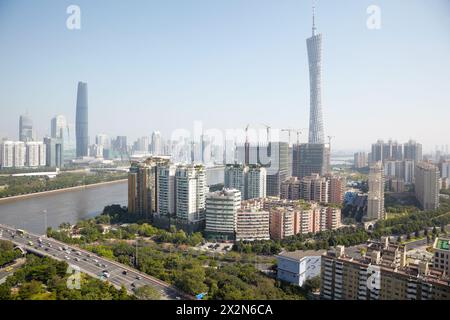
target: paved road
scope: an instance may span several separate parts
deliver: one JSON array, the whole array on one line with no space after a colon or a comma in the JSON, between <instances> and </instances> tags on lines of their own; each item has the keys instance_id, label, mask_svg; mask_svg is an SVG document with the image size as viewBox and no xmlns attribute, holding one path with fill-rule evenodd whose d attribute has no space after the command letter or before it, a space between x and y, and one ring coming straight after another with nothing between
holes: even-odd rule
<instances>
[{"instance_id":1,"label":"paved road","mask_svg":"<svg viewBox=\"0 0 450 320\"><path fill-rule=\"evenodd\" d=\"M65 244L56 240L29 233L28 232L22 235L15 229L4 225L0 225L0 239L8 240L30 252L51 257L57 260L65 261L70 265L78 267L80 271L89 275L109 282L117 288L120 288L123 284L129 292L133 292L133 288L138 288L145 285L151 286L159 291L163 299L169 300L178 299L191 299L191 297L184 294L159 279L154 278L127 266L104 258L87 251L81 250L77 247ZM105 271L110 275L107 277L103 276Z\"/></svg>"}]
</instances>

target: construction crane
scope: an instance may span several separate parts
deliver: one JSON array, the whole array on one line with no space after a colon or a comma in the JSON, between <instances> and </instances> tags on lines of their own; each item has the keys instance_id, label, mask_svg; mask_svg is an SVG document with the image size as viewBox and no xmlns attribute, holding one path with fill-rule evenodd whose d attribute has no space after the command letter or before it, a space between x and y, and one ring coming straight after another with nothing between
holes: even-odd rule
<instances>
[{"instance_id":1,"label":"construction crane","mask_svg":"<svg viewBox=\"0 0 450 320\"><path fill-rule=\"evenodd\" d=\"M248 131L250 124L247 124L247 126L245 128L246 143L248 143Z\"/></svg>"},{"instance_id":2,"label":"construction crane","mask_svg":"<svg viewBox=\"0 0 450 320\"><path fill-rule=\"evenodd\" d=\"M267 141L269 145L271 139L270 134L271 127L270 126L266 124L261 124L266 127L267 133Z\"/></svg>"},{"instance_id":3,"label":"construction crane","mask_svg":"<svg viewBox=\"0 0 450 320\"><path fill-rule=\"evenodd\" d=\"M291 144L291 132L297 132L293 129L281 129L282 132L288 132L288 143L290 147Z\"/></svg>"},{"instance_id":4,"label":"construction crane","mask_svg":"<svg viewBox=\"0 0 450 320\"><path fill-rule=\"evenodd\" d=\"M331 150L331 140L335 137L333 136L327 136L328 138L329 149Z\"/></svg>"}]
</instances>

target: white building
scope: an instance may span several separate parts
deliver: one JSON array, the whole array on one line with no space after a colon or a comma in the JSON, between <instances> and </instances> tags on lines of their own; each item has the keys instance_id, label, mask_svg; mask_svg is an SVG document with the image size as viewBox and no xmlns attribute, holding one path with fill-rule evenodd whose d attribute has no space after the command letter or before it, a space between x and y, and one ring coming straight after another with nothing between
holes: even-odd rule
<instances>
[{"instance_id":1,"label":"white building","mask_svg":"<svg viewBox=\"0 0 450 320\"><path fill-rule=\"evenodd\" d=\"M239 190L235 189L223 189L225 190L209 193L206 198L206 225L205 232L208 238L215 238L225 240L235 240L235 235L237 220L237 213L241 205L241 195Z\"/></svg>"},{"instance_id":2,"label":"white building","mask_svg":"<svg viewBox=\"0 0 450 320\"><path fill-rule=\"evenodd\" d=\"M176 166L172 165L168 165L166 166L158 167L158 205L157 210L158 214L163 215L167 215L172 216L175 212L175 180Z\"/></svg>"},{"instance_id":3,"label":"white building","mask_svg":"<svg viewBox=\"0 0 450 320\"><path fill-rule=\"evenodd\" d=\"M232 165L227 165L225 168L224 182L225 188L229 188L238 189L241 193L242 200L245 200L266 197L267 181L267 170L261 166L252 164L248 166L240 164L234 164Z\"/></svg>"},{"instance_id":4,"label":"white building","mask_svg":"<svg viewBox=\"0 0 450 320\"><path fill-rule=\"evenodd\" d=\"M16 168L25 166L25 143L21 141L3 141L1 145L0 153L1 153L0 159L0 163L2 168Z\"/></svg>"},{"instance_id":5,"label":"white building","mask_svg":"<svg viewBox=\"0 0 450 320\"><path fill-rule=\"evenodd\" d=\"M51 121L51 137L54 138L60 139L64 139L65 133L67 129L67 123L66 118L62 115L56 115Z\"/></svg>"},{"instance_id":6,"label":"white building","mask_svg":"<svg viewBox=\"0 0 450 320\"><path fill-rule=\"evenodd\" d=\"M195 223L204 220L204 214L206 195L208 191L206 180L205 168L201 165L186 165L184 166L178 166L176 170L176 212L177 218L184 222L191 223Z\"/></svg>"},{"instance_id":7,"label":"white building","mask_svg":"<svg viewBox=\"0 0 450 320\"><path fill-rule=\"evenodd\" d=\"M245 182L248 170L248 167L238 164L231 165L226 165L224 173L224 188L236 189L240 191L242 201L246 199L246 193Z\"/></svg>"},{"instance_id":8,"label":"white building","mask_svg":"<svg viewBox=\"0 0 450 320\"><path fill-rule=\"evenodd\" d=\"M30 142L26 142L25 147L26 147L25 158L25 165L28 167L34 167L45 166L46 164L46 146L43 142L31 141Z\"/></svg>"},{"instance_id":9,"label":"white building","mask_svg":"<svg viewBox=\"0 0 450 320\"><path fill-rule=\"evenodd\" d=\"M267 190L267 171L265 168L258 166L250 166L247 175L247 181L246 190L247 192L246 199L265 198Z\"/></svg>"},{"instance_id":10,"label":"white building","mask_svg":"<svg viewBox=\"0 0 450 320\"><path fill-rule=\"evenodd\" d=\"M311 279L320 275L321 267L321 256L326 250L318 251L309 250L307 251L300 250L292 252L284 252L277 256L277 279L288 282L299 286L303 286L306 280Z\"/></svg>"}]
</instances>

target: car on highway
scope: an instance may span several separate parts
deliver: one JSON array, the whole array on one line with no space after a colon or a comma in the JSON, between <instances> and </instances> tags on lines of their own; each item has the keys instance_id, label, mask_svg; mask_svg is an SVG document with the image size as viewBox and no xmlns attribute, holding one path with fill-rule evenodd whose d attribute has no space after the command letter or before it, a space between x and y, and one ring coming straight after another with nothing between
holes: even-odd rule
<instances>
[{"instance_id":1,"label":"car on highway","mask_svg":"<svg viewBox=\"0 0 450 320\"><path fill-rule=\"evenodd\" d=\"M70 260L70 257L66 256L65 257L66 260Z\"/></svg>"},{"instance_id":2,"label":"car on highway","mask_svg":"<svg viewBox=\"0 0 450 320\"><path fill-rule=\"evenodd\" d=\"M139 275L137 275L136 278L137 280L141 280L143 278Z\"/></svg>"},{"instance_id":3,"label":"car on highway","mask_svg":"<svg viewBox=\"0 0 450 320\"><path fill-rule=\"evenodd\" d=\"M122 273L123 275L127 275L128 271L127 273L127 270L123 270Z\"/></svg>"}]
</instances>

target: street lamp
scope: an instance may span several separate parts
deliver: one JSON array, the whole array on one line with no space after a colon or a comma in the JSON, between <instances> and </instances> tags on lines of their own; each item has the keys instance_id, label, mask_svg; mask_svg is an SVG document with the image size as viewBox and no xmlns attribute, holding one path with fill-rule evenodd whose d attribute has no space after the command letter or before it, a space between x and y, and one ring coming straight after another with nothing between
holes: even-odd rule
<instances>
[{"instance_id":1,"label":"street lamp","mask_svg":"<svg viewBox=\"0 0 450 320\"><path fill-rule=\"evenodd\" d=\"M45 209L42 211L44 218L44 228L45 226L44 232L44 236L47 237L47 231L48 227L47 222L47 209Z\"/></svg>"}]
</instances>

